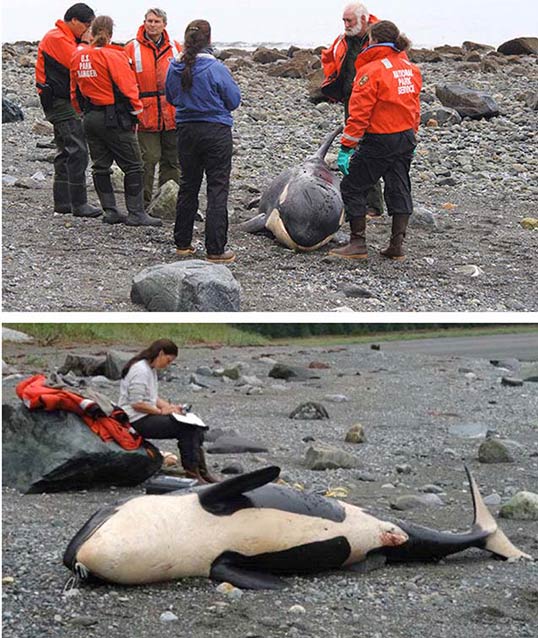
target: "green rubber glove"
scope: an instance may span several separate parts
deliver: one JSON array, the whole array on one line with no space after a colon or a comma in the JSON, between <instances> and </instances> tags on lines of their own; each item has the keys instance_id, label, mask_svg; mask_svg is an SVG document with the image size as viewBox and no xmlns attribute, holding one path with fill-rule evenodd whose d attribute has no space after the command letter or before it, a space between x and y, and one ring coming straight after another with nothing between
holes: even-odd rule
<instances>
[{"instance_id":1,"label":"green rubber glove","mask_svg":"<svg viewBox=\"0 0 538 638\"><path fill-rule=\"evenodd\" d=\"M345 175L349 175L349 166L351 158L355 150L356 149L352 148L341 146L337 159L337 166L340 171Z\"/></svg>"}]
</instances>

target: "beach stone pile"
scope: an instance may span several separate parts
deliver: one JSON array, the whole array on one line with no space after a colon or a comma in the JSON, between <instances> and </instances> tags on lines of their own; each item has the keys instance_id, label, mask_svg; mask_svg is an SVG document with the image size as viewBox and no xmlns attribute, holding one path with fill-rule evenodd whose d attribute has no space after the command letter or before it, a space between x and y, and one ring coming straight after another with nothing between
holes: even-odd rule
<instances>
[{"instance_id":1,"label":"beach stone pile","mask_svg":"<svg viewBox=\"0 0 538 638\"><path fill-rule=\"evenodd\" d=\"M234 151L229 209L230 225L229 242L239 258L228 268L241 287L241 311L529 311L538 309L534 262L538 247L536 228L538 107L536 38L522 37L497 48L474 42L410 52L423 73L422 123L411 173L416 210L428 212L408 233L408 260L403 264L388 263L377 255L391 234L387 217L368 223L367 241L372 250L367 264L349 264L326 257L331 245L311 254L296 254L275 244L271 238L243 233L238 226L255 215L258 199L277 174L314 154L325 135L343 122L342 105L327 103L320 94L320 47L311 49L265 47L251 53L234 47L217 53L240 84L243 105L234 113ZM47 310L144 311L149 302L131 294L133 278L149 267L174 265L172 193L160 214L171 216L160 229L109 227L101 222L51 214L51 195L54 151L50 124L45 123L35 90L32 66L36 55L36 43L20 42L3 45L3 96L22 108L25 120L3 125L3 296L5 308L12 311ZM194 243L203 254L203 223L197 222ZM175 302L159 304L158 310L185 310ZM337 141L326 158L335 170ZM349 229L344 226L335 241L345 241ZM202 192L200 208L203 214L207 200ZM40 287L35 287L35 273L39 271ZM40 227L30 246L27 239ZM350 285L361 293L349 295ZM90 200L95 197L89 182Z\"/></svg>"}]
</instances>

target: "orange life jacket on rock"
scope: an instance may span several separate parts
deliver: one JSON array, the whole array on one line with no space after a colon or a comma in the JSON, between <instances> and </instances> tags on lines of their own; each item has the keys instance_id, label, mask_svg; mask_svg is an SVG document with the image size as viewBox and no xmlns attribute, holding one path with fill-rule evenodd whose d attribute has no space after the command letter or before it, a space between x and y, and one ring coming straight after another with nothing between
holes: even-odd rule
<instances>
[{"instance_id":1,"label":"orange life jacket on rock","mask_svg":"<svg viewBox=\"0 0 538 638\"><path fill-rule=\"evenodd\" d=\"M343 64L348 51L348 46L345 33L338 36L330 47L321 51L321 62L325 78L322 84L321 90L323 94L335 100L341 100L343 96L340 95L339 82ZM368 21L368 25L379 22L379 18L371 14ZM369 42L367 37L363 48L367 47Z\"/></svg>"},{"instance_id":2,"label":"orange life jacket on rock","mask_svg":"<svg viewBox=\"0 0 538 638\"><path fill-rule=\"evenodd\" d=\"M400 52L390 44L378 44L370 47L360 54L357 59L357 72L349 105L349 115L341 141L343 146L355 147L365 133L382 134L396 133L411 129L418 131L420 120L420 93L422 86L422 77L419 68L410 62L405 51Z\"/></svg>"},{"instance_id":3,"label":"orange life jacket on rock","mask_svg":"<svg viewBox=\"0 0 538 638\"><path fill-rule=\"evenodd\" d=\"M131 427L125 412L119 408L114 409L110 416L106 416L94 401L62 388L49 387L45 383L46 379L45 375L35 375L18 383L16 387L16 393L29 410L42 409L48 411L59 410L75 413L87 424L89 428L105 442L114 441L123 448L127 450L133 450L139 448L145 440Z\"/></svg>"},{"instance_id":4,"label":"orange life jacket on rock","mask_svg":"<svg viewBox=\"0 0 538 638\"><path fill-rule=\"evenodd\" d=\"M76 111L80 113L83 109L83 98L96 106L105 106L115 104L117 100L117 91L115 94L114 87L129 102L131 113L136 114L141 113L143 106L139 96L139 92L135 76L131 69L128 58L123 48L111 44L103 47L83 46L78 47L71 60L70 70L71 80L71 101Z\"/></svg>"},{"instance_id":5,"label":"orange life jacket on rock","mask_svg":"<svg viewBox=\"0 0 538 638\"><path fill-rule=\"evenodd\" d=\"M166 101L165 94L165 80L171 60L178 57L182 47L178 42L170 40L167 31L162 31L163 42L159 48L151 39L146 36L143 24L138 30L136 38L126 44L125 49L136 77L144 110L140 118L139 131L154 132L175 129L175 108Z\"/></svg>"}]
</instances>

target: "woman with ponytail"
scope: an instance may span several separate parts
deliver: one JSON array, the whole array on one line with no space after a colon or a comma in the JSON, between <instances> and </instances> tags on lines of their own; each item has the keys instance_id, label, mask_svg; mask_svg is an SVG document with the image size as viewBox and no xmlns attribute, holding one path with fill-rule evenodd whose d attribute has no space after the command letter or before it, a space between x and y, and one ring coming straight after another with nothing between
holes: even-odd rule
<instances>
[{"instance_id":1,"label":"woman with ponytail","mask_svg":"<svg viewBox=\"0 0 538 638\"><path fill-rule=\"evenodd\" d=\"M217 481L208 471L202 446L206 429L194 424L179 422L172 414L185 414L184 406L177 404L173 404L160 397L158 393L158 370L163 370L172 364L178 354L178 346L170 339L158 339L131 359L123 368L118 405L126 412L133 427L142 437L149 439L176 439L183 467L188 477L197 479L199 483L212 483Z\"/></svg>"},{"instance_id":2,"label":"woman with ponytail","mask_svg":"<svg viewBox=\"0 0 538 638\"><path fill-rule=\"evenodd\" d=\"M123 223L133 226L161 226L161 220L145 214L143 196L143 164L135 131L138 115L143 108L135 75L129 64L129 60L122 47L111 44L113 32L113 20L108 16L98 16L91 25L92 42L90 46L80 46L71 61L71 101L77 113L84 112L83 124L90 152L94 185L105 213L103 221L109 224ZM111 181L111 165L115 161L124 173L125 201L129 216L122 215L118 210Z\"/></svg>"},{"instance_id":3,"label":"woman with ponytail","mask_svg":"<svg viewBox=\"0 0 538 638\"><path fill-rule=\"evenodd\" d=\"M211 28L206 20L195 20L187 26L182 54L179 59L171 61L166 80L166 98L176 109L177 140L179 161L181 169L180 186L177 203L174 237L178 256L192 256L196 251L192 244L195 216L198 209L198 198L204 172L207 180L207 207L205 229L206 260L216 263L228 263L235 260L235 253L226 248L228 228L228 212L227 207L231 169L233 120L231 112L239 106L241 98L240 91L226 66L215 59L211 45Z\"/></svg>"},{"instance_id":4,"label":"woman with ponytail","mask_svg":"<svg viewBox=\"0 0 538 638\"><path fill-rule=\"evenodd\" d=\"M350 242L343 247L329 252L333 256L349 259L366 259L368 255L366 244L366 225L367 193L382 176L385 184L384 194L389 216L393 217L390 245L380 253L383 257L400 260L405 258L403 243L413 206L409 173L420 121L420 95L422 80L419 68L410 62L406 52L412 44L391 21L379 21L369 28L369 47L359 54L356 61L356 74L349 106L349 114L341 141L341 148L338 158L338 166L345 176L340 184L347 218L351 227Z\"/></svg>"}]
</instances>

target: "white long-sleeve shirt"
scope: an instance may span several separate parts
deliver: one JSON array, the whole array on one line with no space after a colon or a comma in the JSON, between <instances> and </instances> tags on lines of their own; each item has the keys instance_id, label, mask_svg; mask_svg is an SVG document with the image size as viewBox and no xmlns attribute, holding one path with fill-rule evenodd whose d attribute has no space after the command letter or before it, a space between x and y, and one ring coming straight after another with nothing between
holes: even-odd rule
<instances>
[{"instance_id":1,"label":"white long-sleeve shirt","mask_svg":"<svg viewBox=\"0 0 538 638\"><path fill-rule=\"evenodd\" d=\"M132 365L127 374L120 382L119 406L126 412L131 422L134 422L148 415L136 410L131 406L139 402L143 402L155 407L157 407L158 392L158 384L157 371L148 364L147 360L141 360Z\"/></svg>"}]
</instances>

